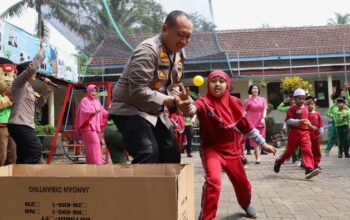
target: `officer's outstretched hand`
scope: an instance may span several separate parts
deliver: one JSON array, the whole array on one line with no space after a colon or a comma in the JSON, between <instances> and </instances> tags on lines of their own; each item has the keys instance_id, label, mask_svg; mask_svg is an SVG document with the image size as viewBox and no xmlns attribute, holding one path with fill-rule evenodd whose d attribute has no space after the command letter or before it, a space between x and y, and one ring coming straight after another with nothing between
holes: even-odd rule
<instances>
[{"instance_id":1,"label":"officer's outstretched hand","mask_svg":"<svg viewBox=\"0 0 350 220\"><path fill-rule=\"evenodd\" d=\"M189 95L189 89L186 89L182 83L178 84L178 85L180 88L180 94L179 92L178 97L182 100L189 100L187 99L191 100L190 96Z\"/></svg>"},{"instance_id":2,"label":"officer's outstretched hand","mask_svg":"<svg viewBox=\"0 0 350 220\"><path fill-rule=\"evenodd\" d=\"M190 115L192 108L192 101L191 99L183 100L182 100L178 97L177 96L175 101L176 103L176 108L186 116Z\"/></svg>"},{"instance_id":3,"label":"officer's outstretched hand","mask_svg":"<svg viewBox=\"0 0 350 220\"><path fill-rule=\"evenodd\" d=\"M186 116L190 115L191 114L192 106L192 100L189 95L189 90L185 88L183 84L181 82L179 85L180 89L180 93L177 94L176 102L176 106L178 110L179 110Z\"/></svg>"}]
</instances>

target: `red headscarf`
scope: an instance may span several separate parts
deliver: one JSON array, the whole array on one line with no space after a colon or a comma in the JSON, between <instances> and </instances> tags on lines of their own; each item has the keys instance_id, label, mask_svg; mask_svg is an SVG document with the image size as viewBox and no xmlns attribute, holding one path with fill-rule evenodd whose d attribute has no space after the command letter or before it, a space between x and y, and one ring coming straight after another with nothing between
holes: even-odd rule
<instances>
[{"instance_id":1,"label":"red headscarf","mask_svg":"<svg viewBox=\"0 0 350 220\"><path fill-rule=\"evenodd\" d=\"M215 70L209 74L207 82L207 87L208 91L206 95L200 98L205 104L211 117L220 122L221 126L225 129L232 129L235 125L244 115L244 110L237 102L234 98L230 96L230 79L226 73L221 70ZM225 93L221 97L217 98L213 96L210 92L209 88L209 84L210 80L215 77L220 77L226 80L227 87Z\"/></svg>"}]
</instances>

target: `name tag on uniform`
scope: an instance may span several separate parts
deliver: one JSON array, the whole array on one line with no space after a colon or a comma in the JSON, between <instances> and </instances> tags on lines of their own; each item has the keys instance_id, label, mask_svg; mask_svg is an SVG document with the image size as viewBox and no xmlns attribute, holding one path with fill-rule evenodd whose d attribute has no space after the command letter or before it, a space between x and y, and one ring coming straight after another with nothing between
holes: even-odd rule
<instances>
[{"instance_id":1,"label":"name tag on uniform","mask_svg":"<svg viewBox=\"0 0 350 220\"><path fill-rule=\"evenodd\" d=\"M170 68L170 66L168 65L164 65L160 64L158 67L159 70L167 70L167 72Z\"/></svg>"}]
</instances>

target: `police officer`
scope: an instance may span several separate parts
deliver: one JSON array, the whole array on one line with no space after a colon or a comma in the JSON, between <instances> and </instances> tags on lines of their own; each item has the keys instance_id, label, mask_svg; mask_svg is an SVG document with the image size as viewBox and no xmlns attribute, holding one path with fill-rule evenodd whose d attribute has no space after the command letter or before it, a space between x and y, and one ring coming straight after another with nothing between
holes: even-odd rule
<instances>
[{"instance_id":1,"label":"police officer","mask_svg":"<svg viewBox=\"0 0 350 220\"><path fill-rule=\"evenodd\" d=\"M180 163L180 150L177 143L169 117L164 110L175 111L179 110L184 113L189 112L191 100L189 100L187 91L184 88L181 83L183 76L183 56L181 52L184 47L189 43L192 32L192 22L189 16L185 12L179 11L173 11L168 15L162 28L161 34L145 40L137 46L130 58L119 80L116 84L113 90L110 114L113 120L122 134L126 149L133 158L132 163Z\"/></svg>"}]
</instances>

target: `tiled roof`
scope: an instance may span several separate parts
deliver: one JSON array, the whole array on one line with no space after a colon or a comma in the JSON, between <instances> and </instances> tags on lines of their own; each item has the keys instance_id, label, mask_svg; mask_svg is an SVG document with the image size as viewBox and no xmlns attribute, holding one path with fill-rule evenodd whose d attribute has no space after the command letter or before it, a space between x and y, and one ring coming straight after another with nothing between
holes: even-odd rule
<instances>
[{"instance_id":1,"label":"tiled roof","mask_svg":"<svg viewBox=\"0 0 350 220\"><path fill-rule=\"evenodd\" d=\"M325 54L337 54L343 52L342 46L346 46L347 53L350 53L350 25L329 25L329 26L281 28L264 28L256 29L234 30L220 31L218 34L222 47L229 52L230 57L237 57L237 51L240 51L239 56L242 57L256 57L276 55L278 56L289 55L304 55Z\"/></svg>"},{"instance_id":2,"label":"tiled roof","mask_svg":"<svg viewBox=\"0 0 350 220\"><path fill-rule=\"evenodd\" d=\"M131 50L124 44L120 38L115 35L110 35L105 37L105 38L100 44L97 48L95 52L90 59L89 65L113 65L122 64L126 63L126 62L129 57L131 53ZM127 41L133 46L135 46L140 43L145 39L152 36L153 35L140 35L136 36L131 36L127 37Z\"/></svg>"},{"instance_id":3,"label":"tiled roof","mask_svg":"<svg viewBox=\"0 0 350 220\"><path fill-rule=\"evenodd\" d=\"M244 57L247 58L274 56L304 55L341 54L350 54L350 25L335 25L333 26L298 27L276 28L270 28L248 29L219 31L217 33L222 49L226 50L230 58ZM120 65L125 64L130 55L130 51L117 36L107 36L98 47L90 60L90 66L113 65ZM191 41L186 50L187 60L218 59L225 58L225 54L221 52L215 38L215 34L207 31L202 33L194 33ZM126 37L129 43L134 46L153 35L140 35L136 36L130 36Z\"/></svg>"}]
</instances>

